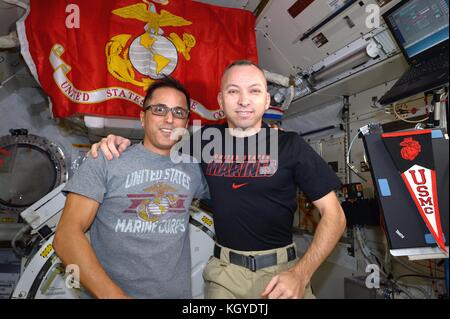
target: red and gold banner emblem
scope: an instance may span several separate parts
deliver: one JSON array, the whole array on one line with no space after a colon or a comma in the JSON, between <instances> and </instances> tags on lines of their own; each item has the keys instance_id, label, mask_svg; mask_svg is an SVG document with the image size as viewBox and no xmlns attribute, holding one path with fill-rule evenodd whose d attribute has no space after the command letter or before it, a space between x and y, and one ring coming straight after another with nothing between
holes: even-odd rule
<instances>
[{"instance_id":1,"label":"red and gold banner emblem","mask_svg":"<svg viewBox=\"0 0 450 319\"><path fill-rule=\"evenodd\" d=\"M230 62L237 59L247 59L257 62L256 40L254 31L255 19L251 12L239 9L225 8L187 0L114 0L73 0L70 4L65 1L49 1L44 4L38 0L31 0L28 12L18 24L18 31L23 55L33 74L51 99L53 116L64 117L79 114L119 117L138 118L146 88L155 80L167 75L176 78L186 86L194 100L192 106L192 119L200 119L205 123L223 121L224 116L217 106L217 94L219 90L221 73Z\"/></svg>"}]
</instances>

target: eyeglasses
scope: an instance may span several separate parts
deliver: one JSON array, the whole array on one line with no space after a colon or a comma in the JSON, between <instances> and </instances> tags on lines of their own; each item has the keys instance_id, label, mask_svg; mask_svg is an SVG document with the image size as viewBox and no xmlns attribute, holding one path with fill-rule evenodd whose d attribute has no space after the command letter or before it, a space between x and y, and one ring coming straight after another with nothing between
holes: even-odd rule
<instances>
[{"instance_id":1,"label":"eyeglasses","mask_svg":"<svg viewBox=\"0 0 450 319\"><path fill-rule=\"evenodd\" d=\"M182 107L179 106L171 108L164 104L158 104L154 105L148 105L143 108L144 113L146 110L150 109L152 113L153 114L159 116L166 116L169 111L170 111L175 118L180 119L186 119L188 116L190 112L186 109Z\"/></svg>"}]
</instances>

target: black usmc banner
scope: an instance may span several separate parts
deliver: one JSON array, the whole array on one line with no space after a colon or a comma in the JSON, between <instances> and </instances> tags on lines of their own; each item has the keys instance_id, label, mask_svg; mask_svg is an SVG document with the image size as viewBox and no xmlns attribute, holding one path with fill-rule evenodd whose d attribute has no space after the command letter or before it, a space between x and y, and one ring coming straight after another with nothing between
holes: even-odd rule
<instances>
[{"instance_id":1,"label":"black usmc banner","mask_svg":"<svg viewBox=\"0 0 450 319\"><path fill-rule=\"evenodd\" d=\"M434 163L431 136L431 130L422 130L416 131L381 134L384 144L391 156L419 212L439 247L447 253L441 225L441 220L439 210L436 182L436 175Z\"/></svg>"}]
</instances>

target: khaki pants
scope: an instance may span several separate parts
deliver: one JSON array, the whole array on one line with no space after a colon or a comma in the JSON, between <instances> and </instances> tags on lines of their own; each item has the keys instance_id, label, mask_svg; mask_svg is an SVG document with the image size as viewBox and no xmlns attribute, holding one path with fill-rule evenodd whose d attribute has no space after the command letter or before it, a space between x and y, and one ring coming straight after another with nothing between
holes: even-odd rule
<instances>
[{"instance_id":1,"label":"khaki pants","mask_svg":"<svg viewBox=\"0 0 450 319\"><path fill-rule=\"evenodd\" d=\"M260 299L262 293L272 278L276 275L291 268L298 262L298 258L287 262L288 258L286 248L294 245L293 244L285 247L271 250L259 251L242 251L232 250L242 255L255 255L268 254L276 252L278 264L276 265L261 269L254 272L246 268L229 262L229 249L219 245L221 248L220 259L211 256L204 270L203 275L205 286L205 299ZM308 284L303 298L308 299L316 299L312 292L310 284Z\"/></svg>"}]
</instances>

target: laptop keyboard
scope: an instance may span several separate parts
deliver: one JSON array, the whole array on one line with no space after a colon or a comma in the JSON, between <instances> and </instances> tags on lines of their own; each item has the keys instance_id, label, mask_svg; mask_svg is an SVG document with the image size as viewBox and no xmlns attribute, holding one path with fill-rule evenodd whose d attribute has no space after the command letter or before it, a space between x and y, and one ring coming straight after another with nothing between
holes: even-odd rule
<instances>
[{"instance_id":1,"label":"laptop keyboard","mask_svg":"<svg viewBox=\"0 0 450 319\"><path fill-rule=\"evenodd\" d=\"M444 68L448 68L449 60L447 55L441 54L435 58L423 61L419 64L415 66L410 68L410 70L403 75L396 85L401 85L409 82L413 80L418 80L419 78L431 73L432 73Z\"/></svg>"}]
</instances>

